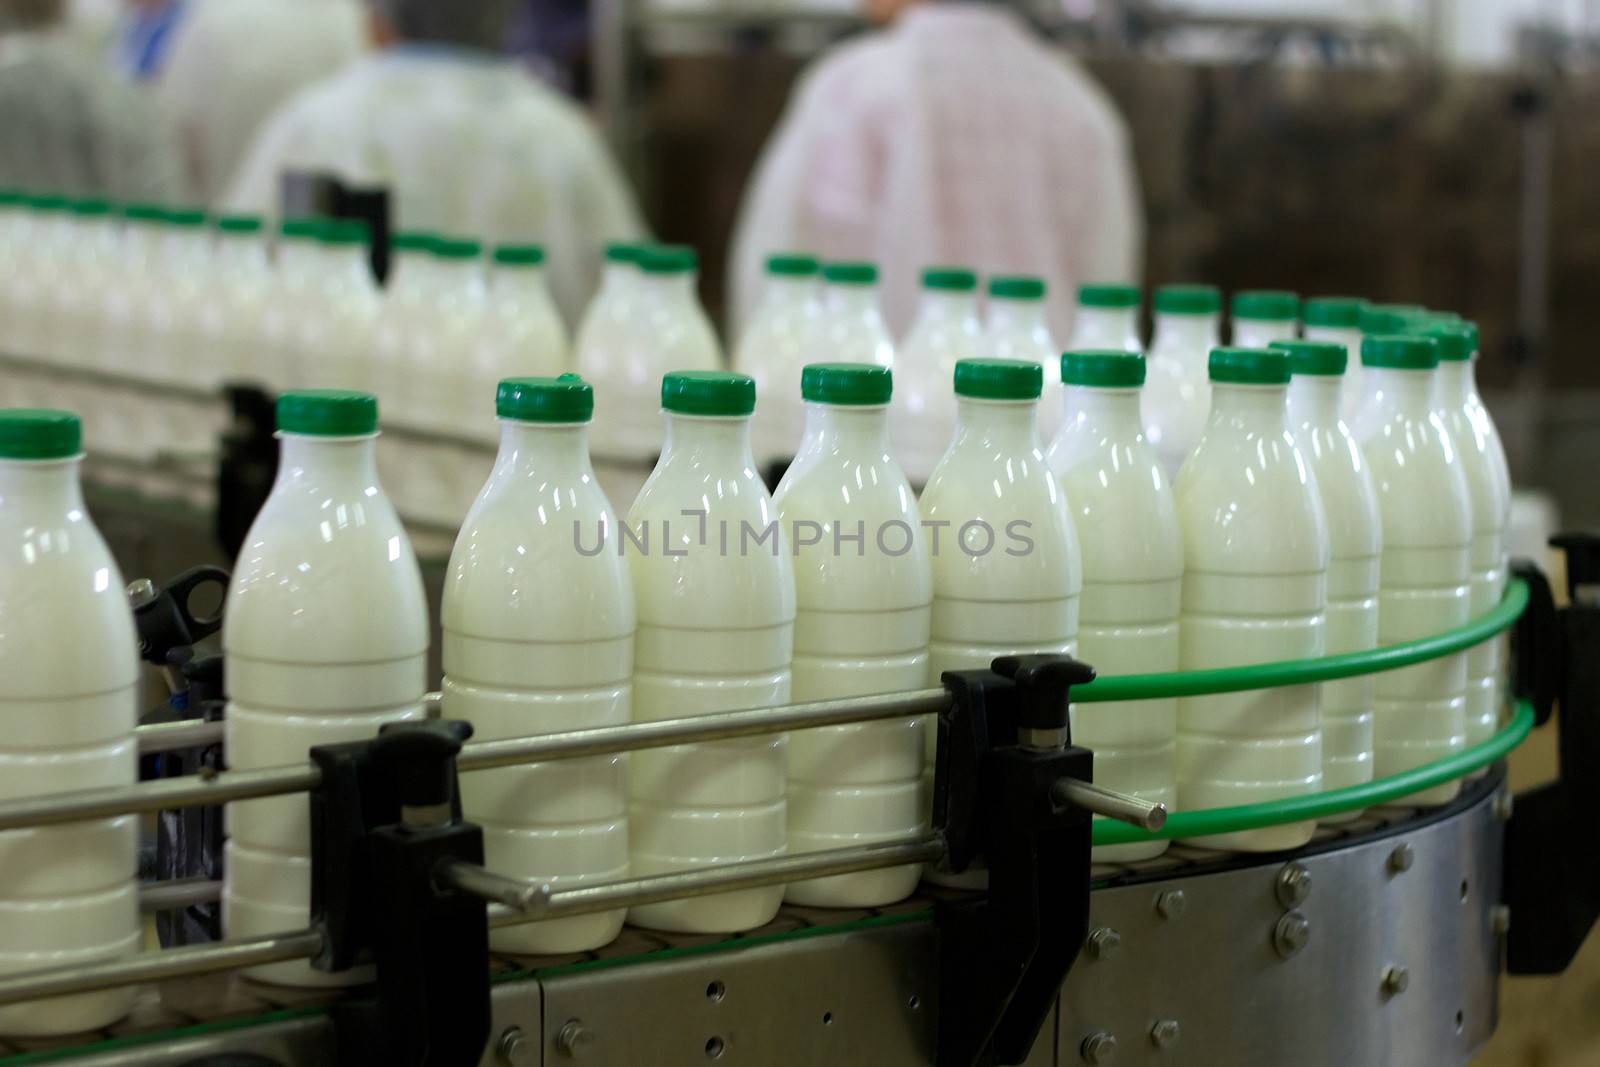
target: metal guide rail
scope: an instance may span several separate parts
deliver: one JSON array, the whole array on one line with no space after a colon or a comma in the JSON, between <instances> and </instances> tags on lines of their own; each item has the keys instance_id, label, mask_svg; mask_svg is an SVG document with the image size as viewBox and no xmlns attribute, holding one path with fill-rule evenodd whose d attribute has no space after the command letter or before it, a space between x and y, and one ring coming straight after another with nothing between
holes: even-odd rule
<instances>
[{"instance_id":1,"label":"metal guide rail","mask_svg":"<svg viewBox=\"0 0 1600 1067\"><path fill-rule=\"evenodd\" d=\"M869 919L887 928L917 917L937 931L926 1002L962 1007L936 1012L931 1046L917 1053L942 1065L1037 1062L1041 1031L1065 1024L1056 1007L1063 980L1083 947L1100 959L1108 940L1090 932L1090 844L1210 833L1294 821L1391 801L1497 761L1545 717L1566 666L1548 586L1536 571L1525 571L1496 610L1455 631L1374 653L1237 670L1093 681L1093 669L1058 656L1004 656L990 670L947 674L942 688L468 744L466 724L431 721L387 728L372 741L314 749L308 764L257 771L212 773L0 804L0 830L309 792L313 819L313 925L269 937L168 950L136 958L0 977L0 1004L129 984L178 980L266 962L307 958L328 971L375 962L377 988L335 1002L330 1015L340 1063L477 1063L484 1053L505 984L491 987L487 927L917 862L958 872L983 861L991 874L987 894L939 900L930 915L916 902ZM456 772L917 715L938 716L933 830L907 839L565 889L508 877L483 868L481 831L460 819ZM1069 744L1068 702L1269 688L1398 667L1465 649L1521 620L1515 640L1519 692L1525 699L1498 736L1473 749L1373 784L1284 802L1178 815L1091 784L1091 754ZM1225 874L1231 862L1186 871L1195 851L1177 846L1167 867L1111 873L1107 886ZM181 723L146 733L146 752L210 736ZM1600 564L1600 550L1586 540L1565 545ZM1585 710L1594 708L1592 691L1565 694ZM719 1059L727 1048L722 1038L703 1053ZM1591 570L1568 564L1576 587ZM1487 794L1481 787L1468 795L1480 807ZM1090 823L1094 813L1125 822ZM861 939L834 924L826 932ZM621 940L650 938L630 928ZM1573 743L1594 740L1580 729Z\"/></svg>"}]
</instances>

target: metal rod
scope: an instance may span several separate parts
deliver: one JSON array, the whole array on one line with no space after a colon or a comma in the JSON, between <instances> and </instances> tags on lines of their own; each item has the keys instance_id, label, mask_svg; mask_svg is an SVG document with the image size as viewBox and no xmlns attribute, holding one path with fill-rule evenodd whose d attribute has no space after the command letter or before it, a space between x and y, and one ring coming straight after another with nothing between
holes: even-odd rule
<instances>
[{"instance_id":1,"label":"metal rod","mask_svg":"<svg viewBox=\"0 0 1600 1067\"><path fill-rule=\"evenodd\" d=\"M809 728L940 713L953 700L944 688L932 688L906 692L720 713L469 744L463 748L456 762L459 770L465 772L554 759L587 757L665 746L742 738Z\"/></svg>"},{"instance_id":2,"label":"metal rod","mask_svg":"<svg viewBox=\"0 0 1600 1067\"><path fill-rule=\"evenodd\" d=\"M1067 803L1106 817L1130 824L1148 831L1159 831L1167 821L1168 812L1165 804L1149 801L1074 778L1059 778L1051 789L1052 798L1059 803Z\"/></svg>"},{"instance_id":3,"label":"metal rod","mask_svg":"<svg viewBox=\"0 0 1600 1067\"><path fill-rule=\"evenodd\" d=\"M526 911L491 909L490 926L500 926L628 908L641 905L782 884L801 880L939 860L945 853L944 841L937 834L928 834L908 840L891 841L669 873L553 890L540 883L519 883L547 893L546 903ZM528 898L535 901L543 894L534 891Z\"/></svg>"},{"instance_id":4,"label":"metal rod","mask_svg":"<svg viewBox=\"0 0 1600 1067\"><path fill-rule=\"evenodd\" d=\"M221 896L223 883L219 880L192 878L161 881L142 884L139 895L140 910L145 913L153 913L218 901Z\"/></svg>"},{"instance_id":5,"label":"metal rod","mask_svg":"<svg viewBox=\"0 0 1600 1067\"><path fill-rule=\"evenodd\" d=\"M441 866L433 875L438 884L505 906L517 912L538 912L547 909L553 891L548 883L525 880L502 875L475 864L452 861Z\"/></svg>"},{"instance_id":6,"label":"metal rod","mask_svg":"<svg viewBox=\"0 0 1600 1067\"><path fill-rule=\"evenodd\" d=\"M214 722L198 719L140 725L135 732L139 753L143 755L217 744L223 742L224 724L219 721Z\"/></svg>"},{"instance_id":7,"label":"metal rod","mask_svg":"<svg viewBox=\"0 0 1600 1067\"><path fill-rule=\"evenodd\" d=\"M0 1005L15 1003L228 970L236 968L314 957L322 949L323 935L310 929L263 937L144 953L123 959L73 965L0 977Z\"/></svg>"},{"instance_id":8,"label":"metal rod","mask_svg":"<svg viewBox=\"0 0 1600 1067\"><path fill-rule=\"evenodd\" d=\"M315 765L308 763L282 767L187 776L138 783L134 785L55 794L0 803L0 830L63 824L132 813L144 813L306 792L319 785L321 774Z\"/></svg>"}]
</instances>

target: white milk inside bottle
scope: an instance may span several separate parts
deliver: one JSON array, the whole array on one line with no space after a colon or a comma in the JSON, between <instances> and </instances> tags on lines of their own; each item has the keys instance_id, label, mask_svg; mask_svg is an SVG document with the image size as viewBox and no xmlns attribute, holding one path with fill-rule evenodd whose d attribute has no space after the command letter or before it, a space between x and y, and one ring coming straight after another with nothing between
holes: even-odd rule
<instances>
[{"instance_id":1,"label":"white milk inside bottle","mask_svg":"<svg viewBox=\"0 0 1600 1067\"><path fill-rule=\"evenodd\" d=\"M781 254L768 257L763 293L735 349L735 369L751 376L762 399L761 411L752 424L753 451L759 465L791 458L799 444L805 419L800 387L802 368L827 350L821 335L823 323L818 281L819 263L813 255Z\"/></svg>"},{"instance_id":2,"label":"white milk inside bottle","mask_svg":"<svg viewBox=\"0 0 1600 1067\"><path fill-rule=\"evenodd\" d=\"M65 365L79 367L93 365L96 355L94 347L97 343L98 303L105 286L113 284L116 267L117 235L112 205L102 198L73 201L71 208L74 219L73 241L65 261L67 273L53 295L53 347L56 360Z\"/></svg>"},{"instance_id":3,"label":"white milk inside bottle","mask_svg":"<svg viewBox=\"0 0 1600 1067\"><path fill-rule=\"evenodd\" d=\"M25 269L19 269L12 276L7 309L10 319L5 328L13 353L37 360L46 358L50 344L50 295L62 282L59 273L62 239L69 217L69 201L64 197L53 195L38 195L27 199L29 217Z\"/></svg>"},{"instance_id":4,"label":"white milk inside bottle","mask_svg":"<svg viewBox=\"0 0 1600 1067\"><path fill-rule=\"evenodd\" d=\"M16 334L17 313L14 289L21 284L29 266L28 236L32 226L29 207L30 198L16 190L0 188L0 351L15 352L21 351ZM11 404L14 385L0 382L0 404Z\"/></svg>"},{"instance_id":5,"label":"white milk inside bottle","mask_svg":"<svg viewBox=\"0 0 1600 1067\"><path fill-rule=\"evenodd\" d=\"M1040 438L1049 440L1061 423L1061 384L1058 371L1060 349L1052 337L1047 320L1046 283L1041 278L1025 276L998 276L990 279L987 286L988 300L981 354L986 358L1027 360L1041 364L1044 381L1039 406Z\"/></svg>"},{"instance_id":6,"label":"white milk inside bottle","mask_svg":"<svg viewBox=\"0 0 1600 1067\"><path fill-rule=\"evenodd\" d=\"M211 245L213 235L206 212L195 208L167 211L150 303L147 308L148 330L147 366L158 381L185 387L209 376L209 365L216 353L207 349L202 333L203 307L214 297L216 278ZM191 403L181 398L154 397L145 400L144 437L160 447L182 453L195 453L214 446L221 413L210 410L198 418Z\"/></svg>"},{"instance_id":7,"label":"white milk inside bottle","mask_svg":"<svg viewBox=\"0 0 1600 1067\"><path fill-rule=\"evenodd\" d=\"M1230 304L1232 343L1235 347L1261 348L1274 342L1295 339L1298 333L1299 299L1295 293L1275 290L1245 290L1233 293Z\"/></svg>"},{"instance_id":8,"label":"white milk inside bottle","mask_svg":"<svg viewBox=\"0 0 1600 1067\"><path fill-rule=\"evenodd\" d=\"M1271 347L1284 352L1290 365L1289 426L1299 449L1313 471L1328 527L1330 558L1327 578L1326 655L1369 651L1376 646L1378 630L1378 593L1382 527L1370 469L1340 413L1343 394L1342 379L1349 358L1345 347L1332 341L1279 341ZM1324 790L1343 788L1369 782L1373 773L1372 676L1362 675L1321 684ZM1337 823L1355 818L1360 812L1349 812L1322 820Z\"/></svg>"},{"instance_id":9,"label":"white milk inside bottle","mask_svg":"<svg viewBox=\"0 0 1600 1067\"><path fill-rule=\"evenodd\" d=\"M795 610L794 570L772 501L753 463L748 423L755 404L754 382L745 375L711 371L683 371L666 374L660 389L667 427L661 459L635 501L614 548L629 558L637 606L633 708L634 721L788 704ZM630 758L631 861L634 875L649 875L781 855L786 850L785 735L636 751ZM761 926L773 918L784 894L780 885L631 908L629 921L645 927L685 932L734 932Z\"/></svg>"},{"instance_id":10,"label":"white milk inside bottle","mask_svg":"<svg viewBox=\"0 0 1600 1067\"><path fill-rule=\"evenodd\" d=\"M14 802L66 791L133 786L137 778L136 724L138 715L137 641L119 570L84 507L79 481L80 433L78 417L63 411L0 410L0 641L0 712L6 727L0 746L0 800ZM138 953L142 939L137 886L138 816L122 816L0 833L0 975L93 964ZM61 1034L103 1028L128 1012L136 989L125 987L0 1007L0 1034L19 1035Z\"/></svg>"},{"instance_id":11,"label":"white milk inside bottle","mask_svg":"<svg viewBox=\"0 0 1600 1067\"><path fill-rule=\"evenodd\" d=\"M655 244L639 250L632 321L622 333L623 343L617 348L620 363L578 368L596 390L597 432L609 447L630 456L649 455L657 446L657 435L651 419L662 375L674 370L715 370L723 365L722 351L696 294L698 258L693 247Z\"/></svg>"},{"instance_id":12,"label":"white milk inside bottle","mask_svg":"<svg viewBox=\"0 0 1600 1067\"><path fill-rule=\"evenodd\" d=\"M831 357L840 361L871 363L891 367L895 360L895 345L881 311L878 270L874 264L863 262L833 262L822 265L824 330L825 348Z\"/></svg>"},{"instance_id":13,"label":"white milk inside bottle","mask_svg":"<svg viewBox=\"0 0 1600 1067\"><path fill-rule=\"evenodd\" d=\"M630 339L631 333L639 319L639 302L643 286L638 263L646 245L619 242L606 245L599 289L584 310L574 336L574 363L576 372L590 382L627 380L634 347ZM633 454L650 455L654 447L636 442ZM631 385L633 389L652 389L657 382L645 379ZM602 442L602 447L614 454L618 451L611 442ZM605 403L602 390L602 412Z\"/></svg>"},{"instance_id":14,"label":"white milk inside bottle","mask_svg":"<svg viewBox=\"0 0 1600 1067\"><path fill-rule=\"evenodd\" d=\"M373 341L373 365L379 403L387 413L386 420L392 424L416 425L429 400L422 383L416 382L410 370L411 346L422 331L432 302L432 251L438 235L424 231L401 231L391 236L389 266L381 297ZM405 490L397 484L396 494Z\"/></svg>"},{"instance_id":15,"label":"white milk inside bottle","mask_svg":"<svg viewBox=\"0 0 1600 1067\"><path fill-rule=\"evenodd\" d=\"M1301 312L1304 339L1331 342L1344 346L1348 355L1347 367L1342 377L1341 411L1347 422L1354 419L1363 390L1361 383L1360 346L1362 335L1360 325L1361 310L1365 302L1357 297L1310 297L1303 302Z\"/></svg>"},{"instance_id":16,"label":"white milk inside bottle","mask_svg":"<svg viewBox=\"0 0 1600 1067\"><path fill-rule=\"evenodd\" d=\"M1476 328L1465 322L1435 321L1424 333L1435 340L1439 359L1433 406L1443 421L1459 458L1468 489L1473 519L1471 550L1470 615L1475 618L1492 610L1504 595L1508 571L1507 542L1510 507L1509 473L1501 443L1476 393L1472 361L1477 345ZM1465 735L1468 746L1488 740L1498 729L1501 704L1503 642L1498 636L1468 650Z\"/></svg>"},{"instance_id":17,"label":"white milk inside bottle","mask_svg":"<svg viewBox=\"0 0 1600 1067\"><path fill-rule=\"evenodd\" d=\"M272 268L262 238L262 219L249 215L227 215L218 219L216 257L218 284L201 308L200 332L208 354L206 385L216 387L230 381L259 381L261 357L257 340L262 315L273 286Z\"/></svg>"},{"instance_id":18,"label":"white milk inside bottle","mask_svg":"<svg viewBox=\"0 0 1600 1067\"><path fill-rule=\"evenodd\" d=\"M587 429L593 405L591 388L572 374L558 378L513 378L500 382L496 398L502 438L495 466L459 532L447 571L441 610L443 650L443 717L470 721L477 741L625 724L629 719L634 629L633 597L627 564L607 542L616 536L616 515L595 480L588 453ZM472 772L460 778L463 815L484 829L486 865L497 872L565 888L626 877L628 870L626 755L617 754ZM491 945L500 952L567 953L594 949L613 940L624 922L622 910L492 929Z\"/></svg>"},{"instance_id":19,"label":"white milk inside bottle","mask_svg":"<svg viewBox=\"0 0 1600 1067\"><path fill-rule=\"evenodd\" d=\"M1063 425L1045 456L1062 485L1082 552L1084 580L1080 603L1077 657L1094 666L1100 676L1175 671L1179 661L1179 605L1184 564L1182 536L1173 495L1162 466L1142 433L1139 392L1146 375L1145 361L1136 353L1114 349L1067 351L1059 361L1066 394ZM1074 704L1071 709L1072 740L1093 751L1095 783L1175 808L1174 766L1177 720L1175 697L1140 701ZM1166 851L1167 840L1095 848L1097 862L1145 860Z\"/></svg>"},{"instance_id":20,"label":"white milk inside bottle","mask_svg":"<svg viewBox=\"0 0 1600 1067\"><path fill-rule=\"evenodd\" d=\"M324 223L307 252L311 279L294 335L297 381L304 385L351 390L367 390L374 381L372 361L379 309L379 295L371 272L369 228L365 222L348 218Z\"/></svg>"},{"instance_id":21,"label":"white milk inside bottle","mask_svg":"<svg viewBox=\"0 0 1600 1067\"><path fill-rule=\"evenodd\" d=\"M226 752L231 770L245 770L304 762L310 747L373 738L383 723L422 719L429 629L425 591L410 541L376 478L377 404L371 394L313 390L282 394L277 403L280 463L272 491L251 527L232 576L222 637L230 696L225 719ZM229 803L223 926L228 938L247 938L304 927L309 920L311 866L309 808L305 795ZM371 979L367 968L332 975L297 961L257 966L246 973L265 981L298 986L344 985Z\"/></svg>"},{"instance_id":22,"label":"white milk inside bottle","mask_svg":"<svg viewBox=\"0 0 1600 1067\"><path fill-rule=\"evenodd\" d=\"M1355 433L1372 472L1382 523L1378 644L1386 645L1430 636L1469 621L1473 519L1470 493L1459 455L1431 406L1437 371L1437 343L1431 338L1377 335L1365 338L1361 347L1366 391ZM1465 747L1467 655L1466 651L1374 676L1374 773L1381 778L1448 755ZM1409 798L1412 803L1441 804L1456 796L1460 783L1450 782Z\"/></svg>"},{"instance_id":23,"label":"white milk inside bottle","mask_svg":"<svg viewBox=\"0 0 1600 1067\"><path fill-rule=\"evenodd\" d=\"M1154 327L1148 357L1147 377L1141 400L1146 437L1155 449L1169 476L1174 477L1204 431L1210 406L1210 383L1206 372L1209 352L1219 344L1220 295L1214 287L1199 285L1169 285L1157 289L1154 301Z\"/></svg>"},{"instance_id":24,"label":"white milk inside bottle","mask_svg":"<svg viewBox=\"0 0 1600 1067\"><path fill-rule=\"evenodd\" d=\"M317 243L327 222L311 218L294 218L281 221L275 252L274 286L260 320L260 348L263 358L262 376L268 386L278 390L299 385L300 361L299 331L302 319L313 297L313 287L317 281Z\"/></svg>"},{"instance_id":25,"label":"white milk inside bottle","mask_svg":"<svg viewBox=\"0 0 1600 1067\"><path fill-rule=\"evenodd\" d=\"M1330 554L1327 526L1313 474L1287 427L1288 362L1282 351L1218 347L1209 358L1213 405L1203 437L1177 477L1175 491L1186 552L1180 623L1180 668L1202 670L1321 656L1325 649L1327 571ZM1235 806L1317 793L1323 782L1319 692L1314 684L1179 699L1177 774L1179 804L1185 809ZM1311 839L1316 823L1305 821L1206 837L1193 843L1216 848L1266 852L1299 847Z\"/></svg>"},{"instance_id":26,"label":"white milk inside bottle","mask_svg":"<svg viewBox=\"0 0 1600 1067\"><path fill-rule=\"evenodd\" d=\"M418 417L421 426L453 436L481 436L492 423L494 386L473 363L488 322L489 302L480 241L439 236L433 243L433 257L428 272L432 300L409 350L415 379L426 387L434 403ZM490 465L477 450L435 446L420 452L410 476L416 484L408 502L418 516L446 526L458 522L473 499L475 487L481 485Z\"/></svg>"},{"instance_id":27,"label":"white milk inside bottle","mask_svg":"<svg viewBox=\"0 0 1600 1067\"><path fill-rule=\"evenodd\" d=\"M1037 430L1036 408L1043 375L1037 364L1018 361L966 360L956 365L953 378L959 408L954 438L922 493L921 507L933 564L934 592L930 637L930 677L936 682L944 671L987 668L996 657L1025 653L1076 654L1082 571L1078 543L1064 494L1046 462ZM984 885L986 871L970 871L958 876L929 875L938 882L967 887ZM930 723L926 736L925 788L930 799L936 732Z\"/></svg>"},{"instance_id":28,"label":"white milk inside bottle","mask_svg":"<svg viewBox=\"0 0 1600 1067\"><path fill-rule=\"evenodd\" d=\"M804 367L802 388L808 425L801 445L774 497L795 557L796 606L792 692L793 702L836 699L927 687L932 585L930 561L914 494L888 449L887 415L892 389L890 369L870 364L820 363ZM838 848L913 835L924 825L922 790L924 745L922 721L914 717L801 731L790 736L787 839L792 853ZM921 868L913 865L789 884L786 899L809 906L875 907L901 900L914 890Z\"/></svg>"},{"instance_id":29,"label":"white milk inside bottle","mask_svg":"<svg viewBox=\"0 0 1600 1067\"><path fill-rule=\"evenodd\" d=\"M1119 350L1142 355L1139 323L1140 290L1136 286L1115 284L1084 284L1078 288L1078 303L1067 348L1071 350Z\"/></svg>"},{"instance_id":30,"label":"white milk inside bottle","mask_svg":"<svg viewBox=\"0 0 1600 1067\"><path fill-rule=\"evenodd\" d=\"M556 376L570 369L570 345L565 326L549 290L543 246L535 244L502 244L493 249L488 316L479 337L477 361L480 384L486 381L490 389L503 377L524 375Z\"/></svg>"},{"instance_id":31,"label":"white milk inside bottle","mask_svg":"<svg viewBox=\"0 0 1600 1067\"><path fill-rule=\"evenodd\" d=\"M975 273L962 268L930 268L922 273L923 291L914 321L895 358L896 394L891 413L891 430L896 453L910 479L918 485L926 482L950 441L955 426L957 402L950 385L957 362L979 356L984 342L978 314Z\"/></svg>"}]
</instances>

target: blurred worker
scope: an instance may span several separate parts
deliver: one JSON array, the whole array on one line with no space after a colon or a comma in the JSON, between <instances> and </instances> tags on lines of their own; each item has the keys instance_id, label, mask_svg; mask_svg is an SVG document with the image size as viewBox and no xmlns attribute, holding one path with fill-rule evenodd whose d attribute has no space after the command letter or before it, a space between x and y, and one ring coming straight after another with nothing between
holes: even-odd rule
<instances>
[{"instance_id":1,"label":"blurred worker","mask_svg":"<svg viewBox=\"0 0 1600 1067\"><path fill-rule=\"evenodd\" d=\"M903 335L910 321L922 267L940 264L966 265L983 271L1038 274L1049 280L1052 322L1064 337L1079 282L1136 281L1143 238L1138 186L1124 125L1112 105L1076 62L1038 38L1019 16L1002 4L927 0L867 0L870 16L894 28L840 46L813 66L800 84L748 187L732 252L731 299L738 323L757 298L764 257L779 250L809 251L828 259L867 259L880 264L890 328Z\"/></svg>"},{"instance_id":2,"label":"blurred worker","mask_svg":"<svg viewBox=\"0 0 1600 1067\"><path fill-rule=\"evenodd\" d=\"M113 43L114 61L125 76L135 81L150 81L159 75L177 28L184 18L188 6L185 0L126 0L126 10L118 23Z\"/></svg>"},{"instance_id":3,"label":"blurred worker","mask_svg":"<svg viewBox=\"0 0 1600 1067\"><path fill-rule=\"evenodd\" d=\"M192 4L173 36L164 68L156 82L156 92L164 111L171 118L195 193L207 204L222 194L262 124L297 90L345 68L366 46L365 12L357 0L203 0Z\"/></svg>"},{"instance_id":4,"label":"blurred worker","mask_svg":"<svg viewBox=\"0 0 1600 1067\"><path fill-rule=\"evenodd\" d=\"M575 321L599 277L601 248L606 241L639 239L644 232L633 198L605 147L577 108L497 55L520 0L369 0L378 52L356 61L348 70L297 95L265 125L233 182L227 201L233 209L273 212L284 172L324 172L353 184L388 187L397 227L474 235L495 241L535 241L545 245L551 287L568 322Z\"/></svg>"},{"instance_id":5,"label":"blurred worker","mask_svg":"<svg viewBox=\"0 0 1600 1067\"><path fill-rule=\"evenodd\" d=\"M186 192L176 148L160 110L138 89L108 70L102 58L86 50L64 25L66 0L0 0L0 123L0 186L79 196L103 196L119 201L182 201Z\"/></svg>"}]
</instances>

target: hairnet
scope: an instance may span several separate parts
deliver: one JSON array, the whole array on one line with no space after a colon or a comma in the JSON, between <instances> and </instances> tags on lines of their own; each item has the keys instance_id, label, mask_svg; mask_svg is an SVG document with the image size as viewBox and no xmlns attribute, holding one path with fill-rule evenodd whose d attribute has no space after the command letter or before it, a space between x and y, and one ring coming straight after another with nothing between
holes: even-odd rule
<instances>
[{"instance_id":1,"label":"hairnet","mask_svg":"<svg viewBox=\"0 0 1600 1067\"><path fill-rule=\"evenodd\" d=\"M498 51L505 45L511 22L518 8L517 0L368 0L369 6L390 23L401 39L409 41L451 44Z\"/></svg>"}]
</instances>

